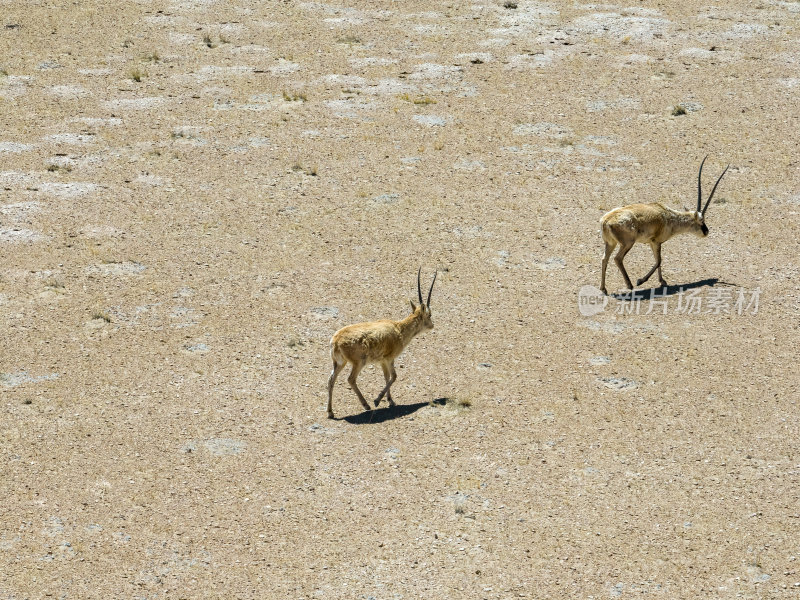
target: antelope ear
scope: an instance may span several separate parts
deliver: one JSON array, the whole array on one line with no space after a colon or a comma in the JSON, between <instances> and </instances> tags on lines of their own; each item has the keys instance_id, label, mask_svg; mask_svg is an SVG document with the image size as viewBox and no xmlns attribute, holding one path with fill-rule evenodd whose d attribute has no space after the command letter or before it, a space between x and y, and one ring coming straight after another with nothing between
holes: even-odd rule
<instances>
[{"instance_id":1,"label":"antelope ear","mask_svg":"<svg viewBox=\"0 0 800 600\"><path fill-rule=\"evenodd\" d=\"M414 303L413 301L409 301L412 309L412 312L415 312L417 308Z\"/></svg>"}]
</instances>

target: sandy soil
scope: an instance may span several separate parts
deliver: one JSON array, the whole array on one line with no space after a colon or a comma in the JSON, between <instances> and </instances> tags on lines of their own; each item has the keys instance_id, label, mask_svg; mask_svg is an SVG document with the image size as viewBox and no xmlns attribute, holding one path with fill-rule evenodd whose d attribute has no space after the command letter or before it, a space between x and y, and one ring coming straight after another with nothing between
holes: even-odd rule
<instances>
[{"instance_id":1,"label":"sandy soil","mask_svg":"<svg viewBox=\"0 0 800 600\"><path fill-rule=\"evenodd\" d=\"M0 1L0 545L0 598L664 598L795 598L800 591L800 420L797 403L798 316L800 3L794 1L606 4L518 2L216 2L212 0L113 3ZM693 207L698 164L706 153L706 193L726 164L732 164L708 212L709 238L682 236L664 245L664 275L672 286L662 304L612 297L603 311L586 317L579 308L579 289L600 284L600 215L614 207L643 200ZM416 338L398 362L397 408L365 413L341 376L334 395L335 421L325 419L329 336L348 322L406 316L420 265L424 281L440 271L431 305L436 328ZM653 264L649 248L637 245L625 262L634 279ZM382 388L381 369L368 368L358 381L371 398ZM624 283L612 263L609 288Z\"/></svg>"}]
</instances>

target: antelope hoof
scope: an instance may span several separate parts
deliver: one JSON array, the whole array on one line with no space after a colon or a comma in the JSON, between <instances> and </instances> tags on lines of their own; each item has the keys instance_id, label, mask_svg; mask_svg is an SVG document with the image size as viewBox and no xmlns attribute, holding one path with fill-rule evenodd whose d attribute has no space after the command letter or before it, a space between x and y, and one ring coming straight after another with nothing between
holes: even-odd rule
<instances>
[{"instance_id":1,"label":"antelope hoof","mask_svg":"<svg viewBox=\"0 0 800 600\"><path fill-rule=\"evenodd\" d=\"M640 278L639 280L638 278L636 285L639 286L643 284L646 280L645 278Z\"/></svg>"},{"instance_id":2,"label":"antelope hoof","mask_svg":"<svg viewBox=\"0 0 800 600\"><path fill-rule=\"evenodd\" d=\"M659 281L660 285L660 286L664 288L668 287L668 283L664 280L663 279Z\"/></svg>"},{"instance_id":3,"label":"antelope hoof","mask_svg":"<svg viewBox=\"0 0 800 600\"><path fill-rule=\"evenodd\" d=\"M330 419L334 419L334 413L331 411L330 410L327 414L327 418Z\"/></svg>"},{"instance_id":4,"label":"antelope hoof","mask_svg":"<svg viewBox=\"0 0 800 600\"><path fill-rule=\"evenodd\" d=\"M603 294L604 295L608 295L607 289L605 288L601 288L601 290L600 290Z\"/></svg>"},{"instance_id":5,"label":"antelope hoof","mask_svg":"<svg viewBox=\"0 0 800 600\"><path fill-rule=\"evenodd\" d=\"M380 397L374 401L374 405L376 409L379 406L381 399Z\"/></svg>"}]
</instances>

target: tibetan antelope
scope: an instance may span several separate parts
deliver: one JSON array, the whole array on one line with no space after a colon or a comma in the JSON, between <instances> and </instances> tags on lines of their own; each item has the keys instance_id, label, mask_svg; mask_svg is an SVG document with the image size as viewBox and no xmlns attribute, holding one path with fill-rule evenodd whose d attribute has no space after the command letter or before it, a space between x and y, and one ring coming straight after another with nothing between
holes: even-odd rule
<instances>
[{"instance_id":1,"label":"tibetan antelope","mask_svg":"<svg viewBox=\"0 0 800 600\"><path fill-rule=\"evenodd\" d=\"M702 196L701 181L702 169L707 156L701 162L698 177L698 195L696 211L681 211L672 209L658 202L627 205L611 210L601 218L602 235L605 245L601 274L601 292L607 294L605 279L607 266L610 256L617 245L621 246L614 259L625 280L627 287L632 290L633 286L623 264L624 257L636 242L646 243L650 245L656 262L650 271L644 276L637 280L637 286L647 281L657 269L660 285L667 286L661 272L661 245L675 235L683 233L692 233L700 237L707 237L709 230L705 223L705 214L717 187L730 165L726 167L714 185L706 203L701 209Z\"/></svg>"},{"instance_id":2,"label":"tibetan antelope","mask_svg":"<svg viewBox=\"0 0 800 600\"><path fill-rule=\"evenodd\" d=\"M395 406L390 389L396 378L394 361L417 334L434 327L431 319L430 300L437 273L435 274L428 293L427 302L423 303L420 282L421 266L418 275L418 291L419 307L411 301L412 314L400 321L384 320L349 325L337 331L331 339L331 357L333 361L333 369L328 381L328 395L327 414L328 418L334 418L332 407L333 388L338 375L348 362L352 364L352 370L348 378L348 382L366 411L371 409L357 385L356 380L363 367L369 363L380 363L384 374L386 384L374 402L376 409L385 395L390 406Z\"/></svg>"}]
</instances>

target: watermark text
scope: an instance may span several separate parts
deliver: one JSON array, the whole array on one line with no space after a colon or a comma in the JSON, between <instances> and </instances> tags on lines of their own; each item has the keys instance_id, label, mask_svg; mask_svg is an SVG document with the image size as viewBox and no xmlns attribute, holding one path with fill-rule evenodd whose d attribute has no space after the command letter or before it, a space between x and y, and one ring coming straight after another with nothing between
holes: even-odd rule
<instances>
[{"instance_id":1,"label":"watermark text","mask_svg":"<svg viewBox=\"0 0 800 600\"><path fill-rule=\"evenodd\" d=\"M608 310L619 315L681 314L690 315L708 314L719 315L754 315L758 313L761 294L760 288L749 289L741 287L679 288L675 291L668 288L654 288L649 290L631 291L624 295L606 295L592 285L586 285L580 288L578 295L578 311L585 316L592 316Z\"/></svg>"}]
</instances>

